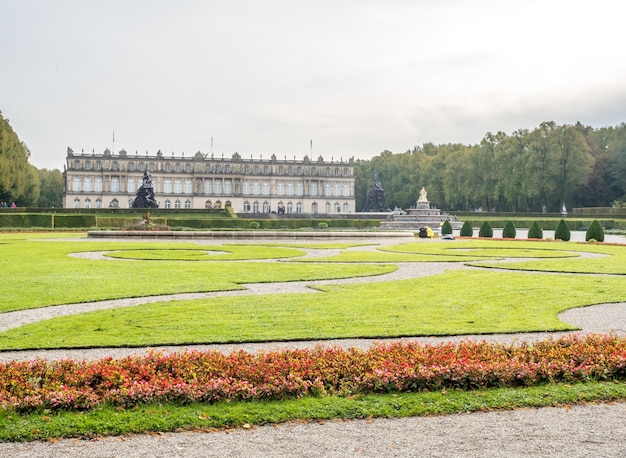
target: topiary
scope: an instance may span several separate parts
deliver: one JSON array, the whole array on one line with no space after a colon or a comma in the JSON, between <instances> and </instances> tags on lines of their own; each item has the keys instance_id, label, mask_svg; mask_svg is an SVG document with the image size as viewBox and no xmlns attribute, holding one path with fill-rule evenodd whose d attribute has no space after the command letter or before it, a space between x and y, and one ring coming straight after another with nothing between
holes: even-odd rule
<instances>
[{"instance_id":1,"label":"topiary","mask_svg":"<svg viewBox=\"0 0 626 458\"><path fill-rule=\"evenodd\" d=\"M441 233L442 235L451 234L453 233L453 229L451 223L448 221L446 221L442 224L441 229Z\"/></svg>"},{"instance_id":2,"label":"topiary","mask_svg":"<svg viewBox=\"0 0 626 458\"><path fill-rule=\"evenodd\" d=\"M571 232L568 225L567 224L564 219L561 219L557 226L555 230L555 237L554 237L556 240L569 241L571 237Z\"/></svg>"},{"instance_id":3,"label":"topiary","mask_svg":"<svg viewBox=\"0 0 626 458\"><path fill-rule=\"evenodd\" d=\"M254 230L259 229L260 227L260 223L255 221L253 221L249 223L249 227Z\"/></svg>"},{"instance_id":4,"label":"topiary","mask_svg":"<svg viewBox=\"0 0 626 458\"><path fill-rule=\"evenodd\" d=\"M503 229L502 236L504 238L510 239L514 239L516 236L516 229L514 224L510 221L508 221L505 225Z\"/></svg>"},{"instance_id":5,"label":"topiary","mask_svg":"<svg viewBox=\"0 0 626 458\"><path fill-rule=\"evenodd\" d=\"M319 222L317 226L319 230L320 229L328 229L328 223L324 222Z\"/></svg>"},{"instance_id":6,"label":"topiary","mask_svg":"<svg viewBox=\"0 0 626 458\"><path fill-rule=\"evenodd\" d=\"M587 241L594 240L598 242L604 242L604 232L601 226L597 220L593 220L586 232L585 240Z\"/></svg>"},{"instance_id":7,"label":"topiary","mask_svg":"<svg viewBox=\"0 0 626 458\"><path fill-rule=\"evenodd\" d=\"M479 230L479 237L490 238L494 237L493 236L493 230L489 222L485 221L481 226Z\"/></svg>"},{"instance_id":8,"label":"topiary","mask_svg":"<svg viewBox=\"0 0 626 458\"><path fill-rule=\"evenodd\" d=\"M460 231L460 236L463 237L473 237L473 230L472 225L468 222L470 221L465 221L462 226L461 230Z\"/></svg>"},{"instance_id":9,"label":"topiary","mask_svg":"<svg viewBox=\"0 0 626 458\"><path fill-rule=\"evenodd\" d=\"M533 221L528 231L528 239L543 239L543 230L537 221Z\"/></svg>"}]
</instances>

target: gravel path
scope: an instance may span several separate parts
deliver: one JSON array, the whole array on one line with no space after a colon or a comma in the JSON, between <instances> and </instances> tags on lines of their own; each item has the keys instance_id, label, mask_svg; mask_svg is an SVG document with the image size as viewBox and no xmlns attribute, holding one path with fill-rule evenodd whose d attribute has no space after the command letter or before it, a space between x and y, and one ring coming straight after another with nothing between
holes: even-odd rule
<instances>
[{"instance_id":1,"label":"gravel path","mask_svg":"<svg viewBox=\"0 0 626 458\"><path fill-rule=\"evenodd\" d=\"M528 409L432 417L414 417L402 419L377 419L358 421L332 421L316 423L293 423L242 430L205 433L173 433L103 438L93 441L67 439L54 442L0 443L0 454L5 456L40 457L251 457L401 457L418 456L441 457L473 457L482 456L505 457L585 457L589 456L618 457L626 456L626 402L556 408ZM316 292L306 285L371 281L385 281L436 274L451 269L468 268L459 263L400 263L396 272L376 277L315 282L296 282L276 284L246 285L246 290L221 293L151 297L62 306L3 314L0 331L50 317L83 312L100 308L119 307L180 298L214 297L218 295L269 294L276 292ZM559 316L562 320L577 326L584 332L615 332L626 336L626 302L568 310ZM43 358L94 358L142 353L150 349L90 349L25 352L0 352L0 360ZM403 339L426 342L457 341L465 339L480 339L503 342L543 339L565 333L528 333L520 334ZM214 348L226 352L241 348L251 351L312 346L321 342L307 342L231 345L206 345L185 347L201 349ZM366 348L375 341L368 339L343 339L324 342L328 344ZM164 351L177 351L181 347L160 347ZM309 256L316 256L316 251L311 249Z\"/></svg>"}]
</instances>

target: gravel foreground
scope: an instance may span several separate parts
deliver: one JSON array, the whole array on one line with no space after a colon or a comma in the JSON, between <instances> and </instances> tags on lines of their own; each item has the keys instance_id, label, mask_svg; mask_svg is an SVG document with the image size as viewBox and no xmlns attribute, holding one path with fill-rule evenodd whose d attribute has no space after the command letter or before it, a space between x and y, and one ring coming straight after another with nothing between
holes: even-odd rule
<instances>
[{"instance_id":1,"label":"gravel foreground","mask_svg":"<svg viewBox=\"0 0 626 458\"><path fill-rule=\"evenodd\" d=\"M161 433L100 438L96 440L67 439L45 442L17 443L0 443L0 455L14 457L204 457L419 457L626 457L626 402L533 409L524 409L428 417L315 422L296 422L237 430L208 432ZM581 309L572 309L560 315L562 320L580 327L583 333L592 332L626 334L626 303L598 305ZM93 349L43 352L0 352L0 360L43 358L94 358L142 353L147 349ZM546 339L563 333L532 333L524 334L407 339L431 343L469 339L505 342ZM225 352L242 348L248 351L313 346L321 342L300 342L218 346L202 346L186 347L195 349L216 348ZM392 277L432 275L440 272L444 263L428 266L416 264L402 268ZM30 311L21 316L15 315L1 327L9 327L46 318L43 314L37 317ZM368 348L374 340L361 339L332 341L326 344ZM83 308L67 311L60 309L59 315L83 312ZM113 307L131 305L120 302L106 304ZM163 347L163 351L175 351L181 348ZM392 280L388 277L377 281ZM279 285L283 293L285 285ZM293 284L294 289L302 286Z\"/></svg>"}]
</instances>

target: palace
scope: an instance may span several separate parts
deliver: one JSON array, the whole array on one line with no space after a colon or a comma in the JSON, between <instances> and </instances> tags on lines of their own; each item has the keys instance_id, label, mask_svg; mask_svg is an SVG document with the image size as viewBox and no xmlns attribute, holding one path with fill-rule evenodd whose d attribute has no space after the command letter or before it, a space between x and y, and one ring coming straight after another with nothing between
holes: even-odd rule
<instances>
[{"instance_id":1,"label":"palace","mask_svg":"<svg viewBox=\"0 0 626 458\"><path fill-rule=\"evenodd\" d=\"M303 160L277 159L274 154L268 159L244 159L236 152L230 159L213 157L199 152L190 157L180 156L167 156L159 151L154 155L129 154L123 150L116 154L107 149L102 153L75 153L68 147L64 173L65 185L63 202L65 208L130 208L142 183L143 174L147 169L154 183L155 198L161 209L199 209L231 207L238 213L334 214L355 213L355 192L354 159L325 161L321 156L314 162L306 155Z\"/></svg>"}]
</instances>

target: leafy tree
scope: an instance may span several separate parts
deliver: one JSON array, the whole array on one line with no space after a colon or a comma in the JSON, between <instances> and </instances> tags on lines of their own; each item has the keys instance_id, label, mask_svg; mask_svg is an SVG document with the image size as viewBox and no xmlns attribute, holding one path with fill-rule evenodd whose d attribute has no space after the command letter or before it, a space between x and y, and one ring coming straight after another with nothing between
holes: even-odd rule
<instances>
[{"instance_id":1,"label":"leafy tree","mask_svg":"<svg viewBox=\"0 0 626 458\"><path fill-rule=\"evenodd\" d=\"M537 221L533 221L533 222L529 228L528 233L528 238L531 239L543 239L543 230Z\"/></svg>"},{"instance_id":2,"label":"leafy tree","mask_svg":"<svg viewBox=\"0 0 626 458\"><path fill-rule=\"evenodd\" d=\"M586 232L585 240L587 241L594 240L598 242L603 242L605 237L604 236L604 232L601 226L597 220L593 220Z\"/></svg>"},{"instance_id":3,"label":"leafy tree","mask_svg":"<svg viewBox=\"0 0 626 458\"><path fill-rule=\"evenodd\" d=\"M571 237L571 232L569 227L565 221L564 219L561 219L557 226L555 230L555 240L569 241Z\"/></svg>"},{"instance_id":4,"label":"leafy tree","mask_svg":"<svg viewBox=\"0 0 626 458\"><path fill-rule=\"evenodd\" d=\"M442 235L451 234L453 233L453 229L451 223L448 221L444 221L444 222L441 227L441 233Z\"/></svg>"},{"instance_id":5,"label":"leafy tree","mask_svg":"<svg viewBox=\"0 0 626 458\"><path fill-rule=\"evenodd\" d=\"M516 229L514 224L510 221L508 221L504 226L502 234L504 239L505 238L514 239L516 236Z\"/></svg>"},{"instance_id":6,"label":"leafy tree","mask_svg":"<svg viewBox=\"0 0 626 458\"><path fill-rule=\"evenodd\" d=\"M38 207L62 207L64 181L62 173L57 169L50 170L44 169L39 169L38 171L40 188L39 198L37 204Z\"/></svg>"},{"instance_id":7,"label":"leafy tree","mask_svg":"<svg viewBox=\"0 0 626 458\"><path fill-rule=\"evenodd\" d=\"M39 193L39 181L36 168L29 163L30 152L25 144L21 142L7 120L0 114L0 200L10 203L13 202L21 206L33 205L37 200Z\"/></svg>"},{"instance_id":8,"label":"leafy tree","mask_svg":"<svg viewBox=\"0 0 626 458\"><path fill-rule=\"evenodd\" d=\"M494 237L493 236L493 230L489 222L490 221L485 221L481 226L479 230L479 237L490 238Z\"/></svg>"},{"instance_id":9,"label":"leafy tree","mask_svg":"<svg viewBox=\"0 0 626 458\"><path fill-rule=\"evenodd\" d=\"M462 226L460 232L460 236L463 237L473 237L473 228L469 221L465 221Z\"/></svg>"}]
</instances>

